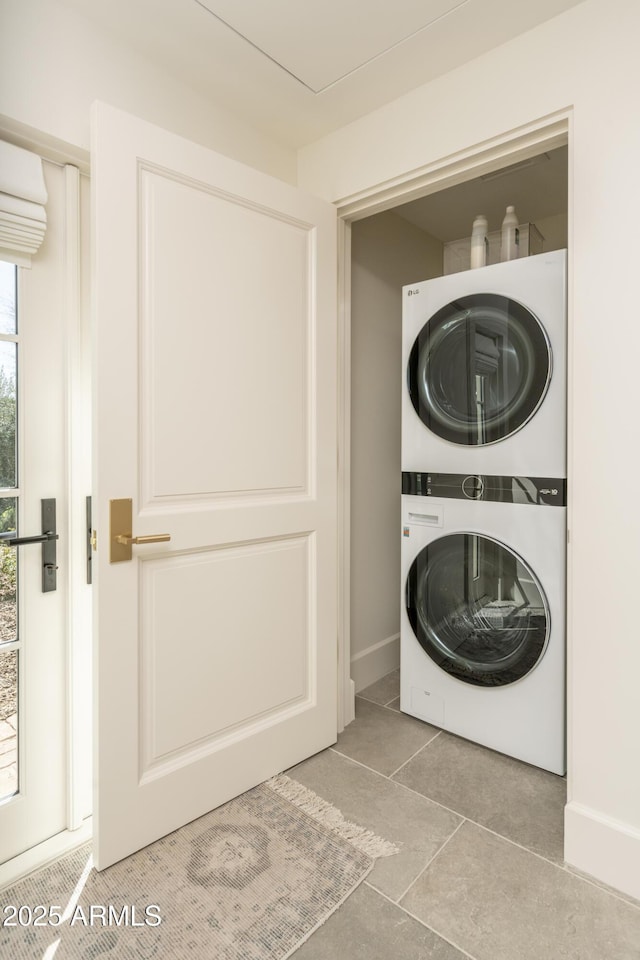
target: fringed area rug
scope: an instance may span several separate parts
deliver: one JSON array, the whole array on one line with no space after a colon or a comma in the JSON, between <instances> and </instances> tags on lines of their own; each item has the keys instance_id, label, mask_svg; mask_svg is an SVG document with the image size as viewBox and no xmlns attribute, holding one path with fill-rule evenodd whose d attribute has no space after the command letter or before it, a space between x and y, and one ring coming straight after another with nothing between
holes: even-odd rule
<instances>
[{"instance_id":1,"label":"fringed area rug","mask_svg":"<svg viewBox=\"0 0 640 960\"><path fill-rule=\"evenodd\" d=\"M301 785L282 775L252 790L102 872L93 871L88 844L0 893L0 956L18 960L228 960L285 960L327 919L369 873L376 857L392 855L398 848L344 819L340 812Z\"/></svg>"}]
</instances>

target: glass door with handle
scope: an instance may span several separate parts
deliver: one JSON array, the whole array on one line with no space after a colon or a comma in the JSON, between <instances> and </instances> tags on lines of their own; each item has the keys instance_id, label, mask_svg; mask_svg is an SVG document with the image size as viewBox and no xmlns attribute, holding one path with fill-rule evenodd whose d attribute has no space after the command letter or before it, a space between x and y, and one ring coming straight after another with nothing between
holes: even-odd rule
<instances>
[{"instance_id":1,"label":"glass door with handle","mask_svg":"<svg viewBox=\"0 0 640 960\"><path fill-rule=\"evenodd\" d=\"M68 187L64 167L44 161L47 190L47 235L30 265L0 256L0 869L45 841L63 834L70 825L69 788L73 759L71 746L69 692L73 684L73 667L69 659L69 626L76 614L69 589L69 445L70 373L67 328L69 305L68 281L65 272L68 255ZM90 648L89 629L84 642Z\"/></svg>"}]
</instances>

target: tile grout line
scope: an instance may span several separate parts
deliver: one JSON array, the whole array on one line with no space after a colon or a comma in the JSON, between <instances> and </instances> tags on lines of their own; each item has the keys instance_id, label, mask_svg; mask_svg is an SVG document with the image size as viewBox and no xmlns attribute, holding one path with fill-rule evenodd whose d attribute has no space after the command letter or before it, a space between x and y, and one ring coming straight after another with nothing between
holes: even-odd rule
<instances>
[{"instance_id":1,"label":"tile grout line","mask_svg":"<svg viewBox=\"0 0 640 960\"><path fill-rule=\"evenodd\" d=\"M402 782L394 780L390 781L401 786L410 792L438 806L449 813L462 818L461 824L457 827L455 833L465 821L507 843L539 859L553 867L562 871L577 880L582 880L595 888L640 911L640 901L636 904L626 899L614 890L608 890L601 886L595 881L575 873L563 862L553 860L524 845L461 813L415 790ZM446 842L453 837L453 833Z\"/></svg>"},{"instance_id":2,"label":"tile grout line","mask_svg":"<svg viewBox=\"0 0 640 960\"><path fill-rule=\"evenodd\" d=\"M405 789L419 797L462 819L461 823L456 829L455 833L465 820L477 827L532 855L558 869L577 880L581 880L619 901L640 911L640 901L636 904L613 890L606 889L597 882L574 872L568 867L564 861L559 862L548 857L466 816L461 813L397 780L393 779L406 764L436 739L444 731L439 729L437 734L421 747L392 773L387 775L341 752L334 747L328 748L338 755L385 779ZM374 701L366 701L385 709L386 707Z\"/></svg>"},{"instance_id":3,"label":"tile grout line","mask_svg":"<svg viewBox=\"0 0 640 960\"><path fill-rule=\"evenodd\" d=\"M399 771L418 755L423 750L431 744L444 732L440 729L430 739L417 750L395 770L390 774L388 778L391 779L399 773Z\"/></svg>"},{"instance_id":4,"label":"tile grout line","mask_svg":"<svg viewBox=\"0 0 640 960\"><path fill-rule=\"evenodd\" d=\"M608 888L600 884L595 878L591 878L587 875L582 875L579 873L575 873L568 864L564 860L563 863L558 865L562 870L575 879L582 880L602 893L607 894L624 904L640 911L640 900L636 900L635 898L627 899L627 895L623 895L614 888Z\"/></svg>"},{"instance_id":5,"label":"tile grout line","mask_svg":"<svg viewBox=\"0 0 640 960\"><path fill-rule=\"evenodd\" d=\"M342 752L334 745L326 749L374 774L387 780L396 786L402 787L430 802L435 804L436 802L409 787L399 781L392 780L390 775L384 773ZM427 745L427 743L416 752L418 753ZM441 803L436 805L443 806ZM443 809L449 809L444 806ZM452 809L450 812L455 813ZM458 816L462 816L460 813Z\"/></svg>"},{"instance_id":6,"label":"tile grout line","mask_svg":"<svg viewBox=\"0 0 640 960\"><path fill-rule=\"evenodd\" d=\"M460 822L449 836L428 861L397 900L399 905L402 899L407 896L410 890L436 859L466 822L466 818Z\"/></svg>"},{"instance_id":7,"label":"tile grout line","mask_svg":"<svg viewBox=\"0 0 640 960\"><path fill-rule=\"evenodd\" d=\"M637 905L612 891L605 889L596 882L592 881L573 872L562 863L551 859L471 818L399 781L391 779L395 773L390 776L382 773L351 757L338 751L333 746L328 749L345 759L398 786L457 817L461 818L461 822L456 829L455 833L465 821L483 830L500 839L558 869L577 880L582 880L602 892L636 909L640 909L640 903Z\"/></svg>"},{"instance_id":8,"label":"tile grout line","mask_svg":"<svg viewBox=\"0 0 640 960\"><path fill-rule=\"evenodd\" d=\"M583 880L591 886L596 888L599 892L610 896L628 906L640 910L640 901L636 904L622 897L614 890L608 890L588 878L574 873L564 864L554 862L484 826L473 821L465 818L443 844L396 902L369 881L364 881L373 889L419 922L426 926L443 939L448 939L405 908L400 902L408 893L411 888L423 874L453 837L461 828L466 821L506 842L511 844L525 852L533 855L577 880ZM462 949L449 940L458 949Z\"/></svg>"},{"instance_id":9,"label":"tile grout line","mask_svg":"<svg viewBox=\"0 0 640 960\"><path fill-rule=\"evenodd\" d=\"M564 863L559 863L514 840L471 818L452 808L447 806L441 802L434 799L397 780L392 780L391 777L386 777L392 782L402 787L415 795L423 798L436 805L446 811L467 821L480 829L484 830L505 841L527 852L552 865L561 869L566 869Z\"/></svg>"},{"instance_id":10,"label":"tile grout line","mask_svg":"<svg viewBox=\"0 0 640 960\"><path fill-rule=\"evenodd\" d=\"M389 776L347 755L338 750L335 746L327 748L332 752L341 757L385 779L390 779Z\"/></svg>"},{"instance_id":11,"label":"tile grout line","mask_svg":"<svg viewBox=\"0 0 640 960\"><path fill-rule=\"evenodd\" d=\"M512 839L473 819L450 807L423 794L411 787L399 781L394 780L392 782L398 784L417 796L421 797L438 806L448 812L461 818L465 821L530 854L559 869L566 869L563 863L559 863ZM583 879L578 876L577 879Z\"/></svg>"},{"instance_id":12,"label":"tile grout line","mask_svg":"<svg viewBox=\"0 0 640 960\"><path fill-rule=\"evenodd\" d=\"M553 860L522 844L515 840L497 832L491 828L468 817L464 817L467 822L505 842L539 859L553 867L565 871L564 864ZM457 815L463 816L461 813Z\"/></svg>"},{"instance_id":13,"label":"tile grout line","mask_svg":"<svg viewBox=\"0 0 640 960\"><path fill-rule=\"evenodd\" d=\"M424 921L401 905L400 903L395 901L386 894L374 886L366 878L363 883L394 906L402 911L407 916L414 920L426 929L461 953L465 957L469 958L469 960L478 960L476 957L447 937L440 933Z\"/></svg>"},{"instance_id":14,"label":"tile grout line","mask_svg":"<svg viewBox=\"0 0 640 960\"><path fill-rule=\"evenodd\" d=\"M363 695L359 693L355 695L356 699L360 699L364 701L375 705L381 707L385 707L386 705L370 699L366 697L362 696Z\"/></svg>"},{"instance_id":15,"label":"tile grout line","mask_svg":"<svg viewBox=\"0 0 640 960\"><path fill-rule=\"evenodd\" d=\"M470 818L439 801L433 799L398 780L392 780L388 778L393 783L401 787L415 795L420 797L448 812L464 820L474 823ZM479 826L481 824L475 824Z\"/></svg>"},{"instance_id":16,"label":"tile grout line","mask_svg":"<svg viewBox=\"0 0 640 960\"><path fill-rule=\"evenodd\" d=\"M446 731L440 729L437 734L428 741L392 773L388 775L376 770L333 748L329 748L342 757L353 762L375 774L382 777L437 806L454 815L462 818L461 822L456 829L447 840L443 846L447 843L460 828L465 820L477 827L514 846L532 855L558 869L578 881L583 881L596 889L633 908L640 911L640 901L635 902L633 898L629 899L614 889L610 889L600 884L597 880L573 871L565 861L560 862L551 859L484 825L437 801L399 781L393 779L405 765L441 734ZM377 706L387 709L389 704L381 704L357 694L360 698ZM401 896L405 896L410 888ZM388 703L398 698L394 697ZM427 868L425 866L421 873Z\"/></svg>"},{"instance_id":17,"label":"tile grout line","mask_svg":"<svg viewBox=\"0 0 640 960\"><path fill-rule=\"evenodd\" d=\"M459 812L423 794L400 781L391 779L391 776L385 774L341 752L334 747L326 748L339 756L388 781L395 786L407 791L427 802L444 810L462 820L466 819L478 826L482 826Z\"/></svg>"},{"instance_id":18,"label":"tile grout line","mask_svg":"<svg viewBox=\"0 0 640 960\"><path fill-rule=\"evenodd\" d=\"M386 710L396 715L405 716L410 716L401 712L403 711L392 709L389 705L400 698L398 696L392 697L389 701L382 703L370 699L357 693L356 698ZM427 721L420 721L425 723ZM418 719L417 717L412 719Z\"/></svg>"}]
</instances>

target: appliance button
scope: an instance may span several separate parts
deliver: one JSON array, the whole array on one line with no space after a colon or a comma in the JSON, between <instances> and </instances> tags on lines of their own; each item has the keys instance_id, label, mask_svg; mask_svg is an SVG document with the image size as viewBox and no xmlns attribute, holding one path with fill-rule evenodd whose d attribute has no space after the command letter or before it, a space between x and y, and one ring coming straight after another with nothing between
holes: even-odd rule
<instances>
[{"instance_id":1,"label":"appliance button","mask_svg":"<svg viewBox=\"0 0 640 960\"><path fill-rule=\"evenodd\" d=\"M480 476L467 476L462 483L462 493L469 499L481 499L484 491L484 482Z\"/></svg>"}]
</instances>

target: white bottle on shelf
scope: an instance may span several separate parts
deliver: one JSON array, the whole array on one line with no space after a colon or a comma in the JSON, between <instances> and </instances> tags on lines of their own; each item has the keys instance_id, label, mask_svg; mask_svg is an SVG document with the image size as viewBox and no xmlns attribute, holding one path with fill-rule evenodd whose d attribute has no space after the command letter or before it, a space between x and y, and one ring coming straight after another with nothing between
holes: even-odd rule
<instances>
[{"instance_id":1,"label":"white bottle on shelf","mask_svg":"<svg viewBox=\"0 0 640 960\"><path fill-rule=\"evenodd\" d=\"M473 223L470 245L470 266L472 269L485 266L487 262L488 252L488 238L487 236L488 224L486 217L482 215L477 215Z\"/></svg>"},{"instance_id":2,"label":"white bottle on shelf","mask_svg":"<svg viewBox=\"0 0 640 960\"><path fill-rule=\"evenodd\" d=\"M519 224L518 219L515 213L515 206L507 206L505 216L502 223L501 236L501 262L517 259L519 255Z\"/></svg>"}]
</instances>

